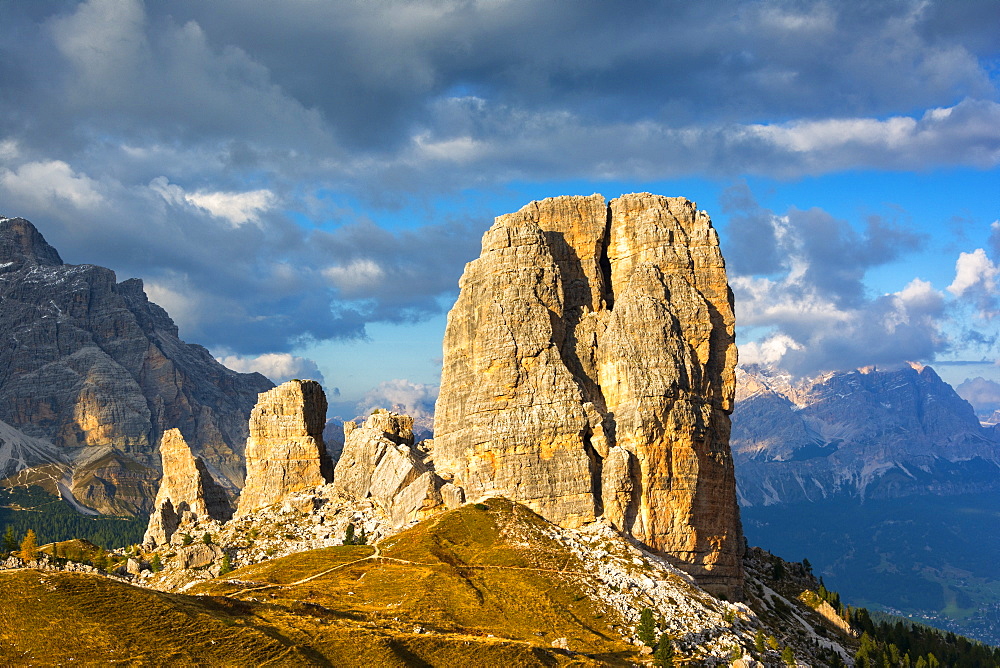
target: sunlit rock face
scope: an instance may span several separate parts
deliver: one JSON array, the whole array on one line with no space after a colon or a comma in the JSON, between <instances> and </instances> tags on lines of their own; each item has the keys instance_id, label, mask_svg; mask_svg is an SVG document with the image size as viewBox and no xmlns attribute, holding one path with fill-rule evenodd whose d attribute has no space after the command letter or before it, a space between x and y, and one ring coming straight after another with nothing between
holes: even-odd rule
<instances>
[{"instance_id":1,"label":"sunlit rock face","mask_svg":"<svg viewBox=\"0 0 1000 668\"><path fill-rule=\"evenodd\" d=\"M0 340L0 419L27 435L51 442L70 467L61 489L94 508L109 513L151 512L156 486L142 482L157 478L160 461L156 448L165 430L179 428L196 453L234 489L242 484L244 474L242 452L247 435L247 418L258 394L274 385L260 374L239 374L220 365L205 348L183 342L173 321L163 309L148 300L140 279L118 282L114 271L95 265L66 265L33 225L22 218L0 218Z\"/></svg>"},{"instance_id":2,"label":"sunlit rock face","mask_svg":"<svg viewBox=\"0 0 1000 668\"><path fill-rule=\"evenodd\" d=\"M212 477L202 460L194 455L178 429L171 429L164 433L160 446L163 473L144 540L145 545L154 546L168 544L173 536L184 525L194 525L213 520L224 522L232 517L232 508L226 492Z\"/></svg>"},{"instance_id":3,"label":"sunlit rock face","mask_svg":"<svg viewBox=\"0 0 1000 668\"><path fill-rule=\"evenodd\" d=\"M315 380L292 380L261 394L249 420L249 436L246 446L246 481L239 500L237 516L280 502L288 494L327 483L333 479L333 465L324 445L322 433L326 421L327 401L322 387Z\"/></svg>"},{"instance_id":4,"label":"sunlit rock face","mask_svg":"<svg viewBox=\"0 0 1000 668\"><path fill-rule=\"evenodd\" d=\"M379 509L391 526L400 527L412 522L421 520L443 510L456 507L464 501L460 491L445 482L434 472L430 457L431 441L414 444L413 418L378 409L362 423L348 422L344 424L345 446L335 469L334 488L341 494L357 500L370 500Z\"/></svg>"},{"instance_id":5,"label":"sunlit rock face","mask_svg":"<svg viewBox=\"0 0 1000 668\"><path fill-rule=\"evenodd\" d=\"M463 489L469 499L501 495L524 503L549 519L571 528L603 517L695 575L705 587L736 596L743 580L740 559L743 544L729 441L736 355L732 301L717 235L707 215L686 199L631 193L606 203L602 196L549 198L497 219L484 237L481 257L467 265L445 334L442 382L435 417L434 461L438 473Z\"/></svg>"}]
</instances>

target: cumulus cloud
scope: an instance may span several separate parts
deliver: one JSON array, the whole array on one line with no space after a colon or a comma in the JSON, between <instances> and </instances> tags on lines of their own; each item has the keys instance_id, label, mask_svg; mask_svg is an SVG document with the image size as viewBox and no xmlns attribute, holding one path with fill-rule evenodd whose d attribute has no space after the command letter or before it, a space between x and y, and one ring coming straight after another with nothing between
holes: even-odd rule
<instances>
[{"instance_id":1,"label":"cumulus cloud","mask_svg":"<svg viewBox=\"0 0 1000 668\"><path fill-rule=\"evenodd\" d=\"M218 218L225 219L234 227L250 222L259 223L261 214L273 208L277 202L275 194L266 189L262 189L244 192L197 191L192 193L186 192L180 186L170 183L166 177L160 176L150 181L150 188L161 195L167 201L175 205L186 203L199 208Z\"/></svg>"},{"instance_id":2,"label":"cumulus cloud","mask_svg":"<svg viewBox=\"0 0 1000 668\"><path fill-rule=\"evenodd\" d=\"M237 355L224 355L217 358L220 363L233 370L246 373L253 372L259 372L277 384L296 378L316 380L323 384L324 379L315 362L307 358L294 356L288 353L267 353L253 357L245 357ZM325 390L329 396L338 396L340 391L336 388Z\"/></svg>"},{"instance_id":3,"label":"cumulus cloud","mask_svg":"<svg viewBox=\"0 0 1000 668\"><path fill-rule=\"evenodd\" d=\"M734 187L725 198L727 209L732 213L725 236L725 256L730 259L731 283L736 299L737 321L755 335L741 346L741 361L779 366L799 375L811 375L819 371L932 359L951 345L944 326L947 316L945 295L930 283L915 277L900 291L871 298L863 284L866 273L921 247L922 236L873 216L866 221L863 232L817 208L806 211L792 209L781 216L759 206L748 189L743 185Z\"/></svg>"},{"instance_id":4,"label":"cumulus cloud","mask_svg":"<svg viewBox=\"0 0 1000 668\"><path fill-rule=\"evenodd\" d=\"M1000 290L998 290L998 279L1000 279L1000 268L987 255L986 251L980 248L970 253L962 252L956 262L956 273L954 281L947 288L950 293L973 302L982 318L991 319L1000 312Z\"/></svg>"},{"instance_id":5,"label":"cumulus cloud","mask_svg":"<svg viewBox=\"0 0 1000 668\"><path fill-rule=\"evenodd\" d=\"M980 377L970 378L955 387L956 392L964 399L970 403L978 414L988 415L995 411L1000 410L1000 383Z\"/></svg>"},{"instance_id":6,"label":"cumulus cloud","mask_svg":"<svg viewBox=\"0 0 1000 668\"><path fill-rule=\"evenodd\" d=\"M57 207L69 205L78 210L92 210L101 205L104 199L95 180L87 176L76 173L67 163L60 160L50 160L41 162L28 162L20 165L14 170L0 168L0 188L13 198L29 204L38 209L47 210Z\"/></svg>"},{"instance_id":7,"label":"cumulus cloud","mask_svg":"<svg viewBox=\"0 0 1000 668\"><path fill-rule=\"evenodd\" d=\"M418 418L432 417L434 412L434 404L437 398L439 390L439 386L417 383L404 379L395 379L383 382L365 394L364 398L357 404L358 414L366 415L376 408L388 409Z\"/></svg>"}]
</instances>

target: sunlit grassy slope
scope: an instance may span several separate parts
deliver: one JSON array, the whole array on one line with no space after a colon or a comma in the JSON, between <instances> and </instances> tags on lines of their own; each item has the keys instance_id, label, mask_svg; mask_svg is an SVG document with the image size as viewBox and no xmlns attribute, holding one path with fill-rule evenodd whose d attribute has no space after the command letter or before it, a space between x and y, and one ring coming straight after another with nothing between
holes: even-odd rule
<instances>
[{"instance_id":1,"label":"sunlit grassy slope","mask_svg":"<svg viewBox=\"0 0 1000 668\"><path fill-rule=\"evenodd\" d=\"M528 510L500 499L485 505L463 507L420 524L376 546L347 546L300 553L241 569L198 586L195 596L158 593L90 575L28 571L0 572L0 590L12 593L0 598L0 656L28 665L68 661L248 665L460 665L464 666L625 664L637 656L613 628L622 622L583 594L579 565L569 552L543 534L543 522ZM576 655L552 649L552 641L563 637Z\"/></svg>"}]
</instances>

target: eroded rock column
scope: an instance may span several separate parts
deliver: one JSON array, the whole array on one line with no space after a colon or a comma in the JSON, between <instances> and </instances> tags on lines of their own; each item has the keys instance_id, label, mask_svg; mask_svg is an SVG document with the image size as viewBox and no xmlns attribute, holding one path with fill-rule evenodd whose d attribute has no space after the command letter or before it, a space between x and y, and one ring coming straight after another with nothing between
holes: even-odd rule
<instances>
[{"instance_id":1,"label":"eroded rock column","mask_svg":"<svg viewBox=\"0 0 1000 668\"><path fill-rule=\"evenodd\" d=\"M333 466L324 446L322 433L326 418L327 400L320 384L312 380L292 380L261 394L248 422L250 434L246 448L247 477L236 512L240 516L281 501L289 493L324 484L332 480Z\"/></svg>"},{"instance_id":2,"label":"eroded rock column","mask_svg":"<svg viewBox=\"0 0 1000 668\"><path fill-rule=\"evenodd\" d=\"M163 473L143 543L149 546L166 545L181 526L193 525L210 520L225 522L232 517L232 507L226 492L212 477L202 459L193 455L179 429L170 429L164 433L160 445Z\"/></svg>"},{"instance_id":3,"label":"eroded rock column","mask_svg":"<svg viewBox=\"0 0 1000 668\"><path fill-rule=\"evenodd\" d=\"M736 597L743 580L740 559L743 544L728 440L736 358L732 301L716 233L707 215L686 199L634 193L606 203L601 196L553 198L530 204L517 213L499 217L484 237L481 257L467 265L446 331L441 389L435 416L435 462L438 473L455 481L471 499L499 494L517 500L563 526L576 526L603 517L683 567L714 591Z\"/></svg>"}]
</instances>

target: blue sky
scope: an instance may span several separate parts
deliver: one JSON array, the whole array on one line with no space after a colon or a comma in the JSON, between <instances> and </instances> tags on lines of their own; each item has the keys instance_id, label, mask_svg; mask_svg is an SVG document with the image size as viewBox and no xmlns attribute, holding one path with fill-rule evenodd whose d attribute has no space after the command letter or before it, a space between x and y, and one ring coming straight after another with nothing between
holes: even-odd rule
<instances>
[{"instance_id":1,"label":"blue sky","mask_svg":"<svg viewBox=\"0 0 1000 668\"><path fill-rule=\"evenodd\" d=\"M742 359L777 365L799 376L870 364L928 361L948 380L964 389L981 407L1000 406L1000 269L1000 4L994 0L850 2L574 2L483 0L246 3L235 0L115 0L0 2L0 215L28 217L69 262L100 264L144 280L150 297L168 309L186 340L203 344L233 368L261 370L274 379L319 375L345 415L357 404L388 401L426 412L434 399L444 321L465 262L472 260L493 217L553 195L646 191L695 199L719 227L736 298Z\"/></svg>"}]
</instances>

